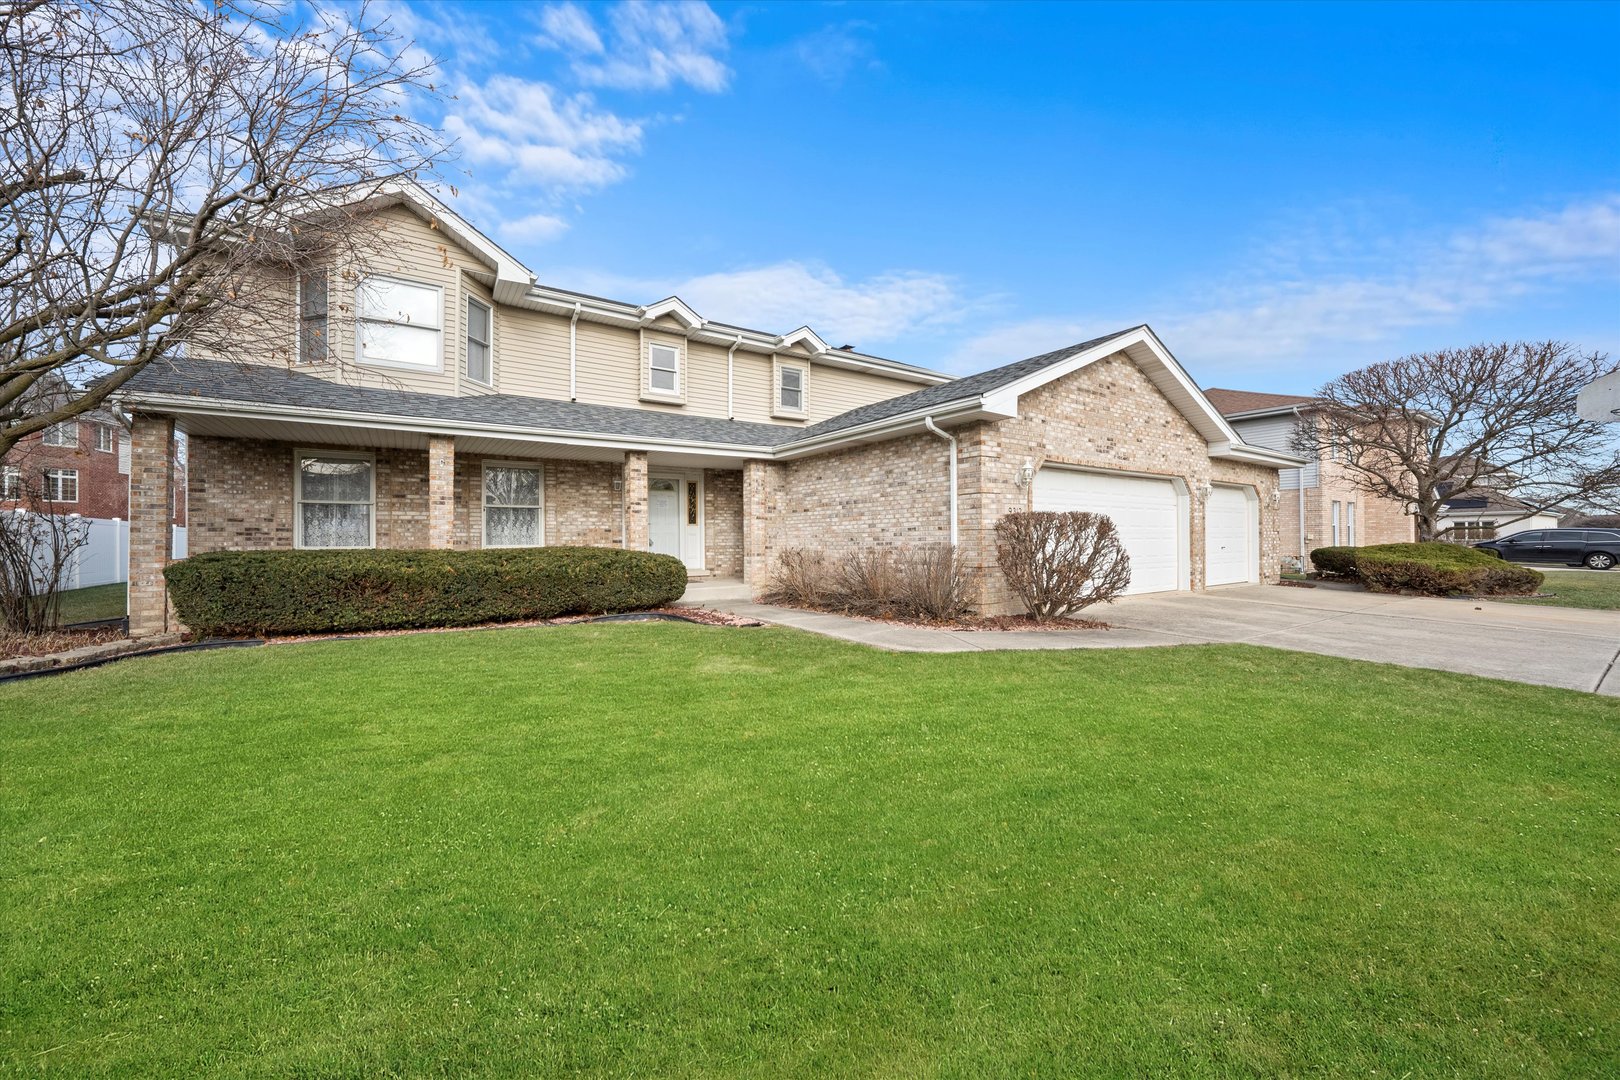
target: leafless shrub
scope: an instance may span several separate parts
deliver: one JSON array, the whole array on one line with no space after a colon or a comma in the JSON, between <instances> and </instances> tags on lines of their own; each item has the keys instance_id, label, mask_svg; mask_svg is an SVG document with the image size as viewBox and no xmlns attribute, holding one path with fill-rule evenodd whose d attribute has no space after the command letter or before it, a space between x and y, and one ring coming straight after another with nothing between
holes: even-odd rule
<instances>
[{"instance_id":1,"label":"leafless shrub","mask_svg":"<svg viewBox=\"0 0 1620 1080\"><path fill-rule=\"evenodd\" d=\"M971 610L973 578L956 552L947 544L900 548L853 547L834 559L820 552L795 548L782 553L764 598L767 602L876 617L942 622L954 620Z\"/></svg>"},{"instance_id":2,"label":"leafless shrub","mask_svg":"<svg viewBox=\"0 0 1620 1080\"><path fill-rule=\"evenodd\" d=\"M20 506L0 512L0 626L15 634L40 634L57 628L60 615L60 590L78 551L89 542L89 523L78 515L64 512L43 497L36 484L24 477L21 482L27 485Z\"/></svg>"},{"instance_id":3,"label":"leafless shrub","mask_svg":"<svg viewBox=\"0 0 1620 1080\"><path fill-rule=\"evenodd\" d=\"M1099 602L1110 602L1123 594L1130 581L1130 563L1112 520L1105 515L1083 512L1024 512L1005 515L997 524L997 556L1004 575L1031 615L1040 620L1064 616Z\"/></svg>"}]
</instances>

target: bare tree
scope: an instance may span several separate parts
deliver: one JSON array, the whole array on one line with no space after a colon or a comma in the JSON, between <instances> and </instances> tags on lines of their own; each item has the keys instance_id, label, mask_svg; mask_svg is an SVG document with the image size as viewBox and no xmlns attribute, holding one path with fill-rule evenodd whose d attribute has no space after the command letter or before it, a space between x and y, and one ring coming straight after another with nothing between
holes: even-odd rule
<instances>
[{"instance_id":1,"label":"bare tree","mask_svg":"<svg viewBox=\"0 0 1620 1080\"><path fill-rule=\"evenodd\" d=\"M1130 558L1119 538L1117 529L1109 516L1087 512L1036 512L1007 513L996 524L998 562L1010 587L1037 621L1064 616L1098 602L1111 602L1123 594L1131 579Z\"/></svg>"},{"instance_id":2,"label":"bare tree","mask_svg":"<svg viewBox=\"0 0 1620 1080\"><path fill-rule=\"evenodd\" d=\"M90 541L89 522L73 511L73 505L59 503L40 472L24 467L8 478L8 489L0 493L9 505L0 511L0 627L16 633L40 633L56 628L60 615L60 593L66 585L79 552Z\"/></svg>"},{"instance_id":3,"label":"bare tree","mask_svg":"<svg viewBox=\"0 0 1620 1080\"><path fill-rule=\"evenodd\" d=\"M435 93L415 55L369 7L343 11L242 0L24 0L0 5L0 388L0 455L24 436L96 406L144 366L184 345L223 358L290 358L299 347L296 281L335 263L363 261L372 231L358 227L369 201L392 184L435 167L445 151L437 132L405 117L412 96ZM41 410L31 388L53 374L86 389L63 404ZM327 329L323 277L323 294L311 302L303 346L318 348Z\"/></svg>"},{"instance_id":4,"label":"bare tree","mask_svg":"<svg viewBox=\"0 0 1620 1080\"><path fill-rule=\"evenodd\" d=\"M1581 387L1618 368L1604 353L1585 353L1566 342L1547 341L1487 344L1416 354L1368 366L1333 379L1318 390L1317 422L1302 424L1295 435L1295 450L1315 458L1329 442L1355 485L1366 493L1404 502L1417 520L1420 541L1439 537L1444 501L1494 490L1509 491L1528 507L1520 519L1564 503L1612 504L1620 490L1620 445L1611 427L1578 417L1575 400Z\"/></svg>"}]
</instances>

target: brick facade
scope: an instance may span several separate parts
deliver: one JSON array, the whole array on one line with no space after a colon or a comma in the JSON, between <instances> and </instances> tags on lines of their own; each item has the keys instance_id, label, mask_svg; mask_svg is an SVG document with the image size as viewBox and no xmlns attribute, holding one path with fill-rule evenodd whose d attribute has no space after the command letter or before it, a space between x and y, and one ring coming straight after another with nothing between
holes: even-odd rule
<instances>
[{"instance_id":1,"label":"brick facade","mask_svg":"<svg viewBox=\"0 0 1620 1080\"><path fill-rule=\"evenodd\" d=\"M743 574L743 473L739 470L722 470L710 469L703 472L706 569L715 577L740 578Z\"/></svg>"},{"instance_id":2,"label":"brick facade","mask_svg":"<svg viewBox=\"0 0 1620 1080\"><path fill-rule=\"evenodd\" d=\"M428 546L432 548L450 548L455 546L455 441L453 437L436 435L428 437Z\"/></svg>"},{"instance_id":3,"label":"brick facade","mask_svg":"<svg viewBox=\"0 0 1620 1080\"><path fill-rule=\"evenodd\" d=\"M1345 524L1349 513L1342 508L1348 503L1355 506L1354 544L1358 546L1415 541L1417 520L1405 512L1404 504L1397 500L1372 495L1358 489L1343 465L1325 457L1319 464L1318 484L1304 488L1305 556L1314 548L1332 545L1332 501L1341 503L1341 544L1350 541ZM1287 490L1281 493L1279 559L1293 560L1300 555L1301 491Z\"/></svg>"},{"instance_id":4,"label":"brick facade","mask_svg":"<svg viewBox=\"0 0 1620 1080\"><path fill-rule=\"evenodd\" d=\"M172 531L171 524L174 478L174 419L137 414L132 422L129 497L130 510L128 607L130 636L146 636L181 630L170 603L163 574L172 557Z\"/></svg>"}]
</instances>

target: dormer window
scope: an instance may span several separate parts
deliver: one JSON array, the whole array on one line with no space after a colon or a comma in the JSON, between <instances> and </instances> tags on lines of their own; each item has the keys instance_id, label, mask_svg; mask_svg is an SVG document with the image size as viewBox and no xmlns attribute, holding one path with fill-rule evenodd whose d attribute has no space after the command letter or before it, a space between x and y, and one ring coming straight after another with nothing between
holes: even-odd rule
<instances>
[{"instance_id":1,"label":"dormer window","mask_svg":"<svg viewBox=\"0 0 1620 1080\"><path fill-rule=\"evenodd\" d=\"M772 410L774 416L802 419L807 417L808 369L805 365L778 361L776 365L775 394Z\"/></svg>"},{"instance_id":2,"label":"dormer window","mask_svg":"<svg viewBox=\"0 0 1620 1080\"><path fill-rule=\"evenodd\" d=\"M648 387L651 394L675 397L680 394L680 352L678 348L666 344L653 343L648 346Z\"/></svg>"}]
</instances>

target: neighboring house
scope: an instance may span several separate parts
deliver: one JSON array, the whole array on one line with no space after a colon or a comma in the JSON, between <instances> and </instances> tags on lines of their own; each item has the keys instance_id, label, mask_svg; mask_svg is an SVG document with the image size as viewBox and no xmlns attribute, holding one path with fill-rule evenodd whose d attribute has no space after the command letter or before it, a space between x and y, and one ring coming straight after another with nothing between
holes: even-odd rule
<instances>
[{"instance_id":1,"label":"neighboring house","mask_svg":"<svg viewBox=\"0 0 1620 1080\"><path fill-rule=\"evenodd\" d=\"M1414 541L1417 527L1402 501L1373 495L1359 489L1342 460L1341 445L1325 438L1317 460L1307 462L1303 468L1284 469L1280 475L1280 558L1303 567L1311 549L1327 546L1353 546ZM1319 422L1314 397L1222 389L1210 389L1204 393L1246 442L1279 450L1290 449L1297 426Z\"/></svg>"},{"instance_id":2,"label":"neighboring house","mask_svg":"<svg viewBox=\"0 0 1620 1080\"><path fill-rule=\"evenodd\" d=\"M532 272L422 190L405 186L371 218L386 231L389 256L356 283L341 272L307 275L298 285L303 366L238 364L196 357L153 364L124 387L120 402L133 416L131 628L141 634L174 624L162 591L168 531L151 525L168 483L175 430L188 433L190 550L338 547L427 548L584 544L657 551L680 557L694 575L741 577L758 593L783 550L953 543L979 580L977 604L986 613L1016 609L996 566L994 525L1005 512L1034 508L1102 510L1117 519L1133 562L1133 591L1178 590L1274 578L1278 564L1278 470L1300 463L1286 452L1247 444L1208 401L1153 332L1143 325L961 379L827 344L806 326L781 335L706 320L677 297L642 306L537 284ZM354 310L358 334L329 323L330 314Z\"/></svg>"},{"instance_id":3,"label":"neighboring house","mask_svg":"<svg viewBox=\"0 0 1620 1080\"><path fill-rule=\"evenodd\" d=\"M1595 515L1576 512L1564 514L1559 520L1558 527L1562 528L1603 529L1620 529L1620 515Z\"/></svg>"},{"instance_id":4,"label":"neighboring house","mask_svg":"<svg viewBox=\"0 0 1620 1080\"><path fill-rule=\"evenodd\" d=\"M1562 510L1557 508L1539 509L1505 491L1477 489L1467 495L1449 498L1442 503L1442 515L1436 524L1443 532L1440 538L1454 542L1469 543L1499 538L1534 529L1550 529L1559 527Z\"/></svg>"},{"instance_id":5,"label":"neighboring house","mask_svg":"<svg viewBox=\"0 0 1620 1080\"><path fill-rule=\"evenodd\" d=\"M94 410L23 438L8 452L0 466L0 509L26 508L76 514L93 519L128 519L130 439L124 419L111 410ZM177 444L172 524L185 526L185 476L183 442Z\"/></svg>"}]
</instances>

